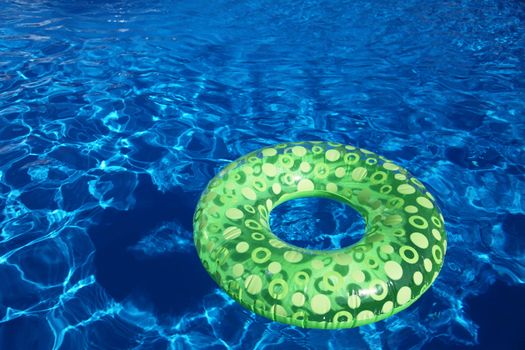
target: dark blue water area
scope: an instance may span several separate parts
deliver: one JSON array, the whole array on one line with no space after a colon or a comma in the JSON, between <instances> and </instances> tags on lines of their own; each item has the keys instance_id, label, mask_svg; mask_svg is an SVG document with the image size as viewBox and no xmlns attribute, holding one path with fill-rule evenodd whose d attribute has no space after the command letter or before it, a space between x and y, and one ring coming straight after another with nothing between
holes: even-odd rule
<instances>
[{"instance_id":1,"label":"dark blue water area","mask_svg":"<svg viewBox=\"0 0 525 350\"><path fill-rule=\"evenodd\" d=\"M7 0L0 3L0 349L525 349L525 34L525 2L516 0L393 1L166 1L105 1ZM355 329L328 331L303 329L266 320L242 308L215 285L200 263L193 244L192 215L202 190L216 173L235 158L266 145L297 140L331 140L370 149L407 168L429 188L443 209L449 241L444 267L434 285L413 306L381 322ZM327 250L350 245L361 237L365 226L357 213L340 203L318 199L301 199L282 204L271 213L271 225L278 236L298 246Z\"/></svg>"}]
</instances>

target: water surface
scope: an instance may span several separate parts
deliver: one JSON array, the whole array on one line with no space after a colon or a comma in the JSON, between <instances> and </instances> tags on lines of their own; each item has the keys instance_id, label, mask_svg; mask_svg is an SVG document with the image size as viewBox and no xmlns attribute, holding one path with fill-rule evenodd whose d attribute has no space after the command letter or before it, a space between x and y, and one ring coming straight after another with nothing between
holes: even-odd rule
<instances>
[{"instance_id":1,"label":"water surface","mask_svg":"<svg viewBox=\"0 0 525 350\"><path fill-rule=\"evenodd\" d=\"M0 349L326 349L414 349L525 348L522 317L525 312L525 179L525 3L516 0L396 1L166 1L43 1L8 0L1 3L0 18ZM218 289L201 266L193 246L191 217L200 193L216 172L232 160L259 147L283 141L330 140L359 146L393 159L421 179L437 198L445 217L450 240L444 267L433 287L412 307L384 321L355 329L334 331L306 330L271 322L244 309ZM312 210L299 201L274 215L272 225L286 227L281 238L327 248L350 244L349 237L359 236L359 219L349 211L309 201Z\"/></svg>"}]
</instances>

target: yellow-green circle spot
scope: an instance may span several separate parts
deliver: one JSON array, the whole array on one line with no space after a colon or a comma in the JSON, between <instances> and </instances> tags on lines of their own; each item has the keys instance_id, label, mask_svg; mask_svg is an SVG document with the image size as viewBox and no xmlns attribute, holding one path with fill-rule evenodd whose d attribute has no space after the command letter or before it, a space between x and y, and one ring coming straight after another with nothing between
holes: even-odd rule
<instances>
[{"instance_id":1,"label":"yellow-green circle spot","mask_svg":"<svg viewBox=\"0 0 525 350\"><path fill-rule=\"evenodd\" d=\"M275 177L277 174L278 173L277 168L276 166L270 163L264 163L262 166L262 170L265 175L269 177Z\"/></svg>"},{"instance_id":2,"label":"yellow-green circle spot","mask_svg":"<svg viewBox=\"0 0 525 350\"><path fill-rule=\"evenodd\" d=\"M312 167L309 162L304 161L302 162L301 163L299 169L304 173L309 173L312 168Z\"/></svg>"},{"instance_id":3,"label":"yellow-green circle spot","mask_svg":"<svg viewBox=\"0 0 525 350\"><path fill-rule=\"evenodd\" d=\"M384 168L388 170L394 171L399 169L399 166L396 165L390 162L385 162L383 165Z\"/></svg>"},{"instance_id":4,"label":"yellow-green circle spot","mask_svg":"<svg viewBox=\"0 0 525 350\"><path fill-rule=\"evenodd\" d=\"M304 294L300 292L296 292L292 295L291 300L293 305L298 307L302 307L304 304L306 299Z\"/></svg>"},{"instance_id":5,"label":"yellow-green circle spot","mask_svg":"<svg viewBox=\"0 0 525 350\"><path fill-rule=\"evenodd\" d=\"M243 241L244 242L239 242L236 246L236 251L239 253L244 253L249 250L249 245L248 243Z\"/></svg>"},{"instance_id":6,"label":"yellow-green circle spot","mask_svg":"<svg viewBox=\"0 0 525 350\"><path fill-rule=\"evenodd\" d=\"M297 156L300 157L306 156L307 150L305 147L301 146L295 146L293 147L292 148L292 153Z\"/></svg>"},{"instance_id":7,"label":"yellow-green circle spot","mask_svg":"<svg viewBox=\"0 0 525 350\"><path fill-rule=\"evenodd\" d=\"M398 173L394 175L394 178L399 181L404 181L406 180L406 176L404 174Z\"/></svg>"},{"instance_id":8,"label":"yellow-green circle spot","mask_svg":"<svg viewBox=\"0 0 525 350\"><path fill-rule=\"evenodd\" d=\"M337 193L338 189L337 185L335 183L331 183L331 182L326 185L326 189L328 192Z\"/></svg>"},{"instance_id":9,"label":"yellow-green circle spot","mask_svg":"<svg viewBox=\"0 0 525 350\"><path fill-rule=\"evenodd\" d=\"M271 262L268 266L268 271L273 274L276 274L280 272L282 268L281 264L279 262L273 261L275 262Z\"/></svg>"},{"instance_id":10,"label":"yellow-green circle spot","mask_svg":"<svg viewBox=\"0 0 525 350\"><path fill-rule=\"evenodd\" d=\"M347 301L348 307L350 307L352 309L358 309L361 304L361 300L359 296L354 294L349 296Z\"/></svg>"},{"instance_id":11,"label":"yellow-green circle spot","mask_svg":"<svg viewBox=\"0 0 525 350\"><path fill-rule=\"evenodd\" d=\"M430 272L432 269L433 265L431 260L427 258L425 260L424 258L423 264L424 262L424 267L427 272Z\"/></svg>"},{"instance_id":12,"label":"yellow-green circle spot","mask_svg":"<svg viewBox=\"0 0 525 350\"><path fill-rule=\"evenodd\" d=\"M360 182L366 178L367 173L367 169L363 167L357 167L352 171L351 176L354 181Z\"/></svg>"},{"instance_id":13,"label":"yellow-green circle spot","mask_svg":"<svg viewBox=\"0 0 525 350\"><path fill-rule=\"evenodd\" d=\"M397 187L397 191L402 194L411 194L415 193L416 190L415 189L413 186L406 184L402 184Z\"/></svg>"},{"instance_id":14,"label":"yellow-green circle spot","mask_svg":"<svg viewBox=\"0 0 525 350\"><path fill-rule=\"evenodd\" d=\"M357 320L363 321L368 320L374 318L374 314L372 311L368 310L364 310L360 312L359 312L356 318L357 318Z\"/></svg>"},{"instance_id":15,"label":"yellow-green circle spot","mask_svg":"<svg viewBox=\"0 0 525 350\"><path fill-rule=\"evenodd\" d=\"M403 305L407 303L410 300L411 296L411 291L410 287L406 286L404 286L399 289L399 290L396 297L397 302L399 305Z\"/></svg>"},{"instance_id":16,"label":"yellow-green circle spot","mask_svg":"<svg viewBox=\"0 0 525 350\"><path fill-rule=\"evenodd\" d=\"M337 161L340 157L341 155L339 151L335 149L331 149L326 152L325 156L328 161L333 162Z\"/></svg>"},{"instance_id":17,"label":"yellow-green circle spot","mask_svg":"<svg viewBox=\"0 0 525 350\"><path fill-rule=\"evenodd\" d=\"M428 248L429 244L427 237L421 233L417 232L415 232L410 234L410 240L418 247L422 249L424 249Z\"/></svg>"},{"instance_id":18,"label":"yellow-green circle spot","mask_svg":"<svg viewBox=\"0 0 525 350\"><path fill-rule=\"evenodd\" d=\"M339 168L336 168L335 172L335 176L339 178L343 178L344 177L346 172L345 168L341 167L337 167Z\"/></svg>"},{"instance_id":19,"label":"yellow-green circle spot","mask_svg":"<svg viewBox=\"0 0 525 350\"><path fill-rule=\"evenodd\" d=\"M243 274L244 270L244 268L242 264L238 263L232 267L232 273L234 277L239 277Z\"/></svg>"},{"instance_id":20,"label":"yellow-green circle spot","mask_svg":"<svg viewBox=\"0 0 525 350\"><path fill-rule=\"evenodd\" d=\"M277 316L282 317L286 317L288 314L286 310L283 306L279 305L273 305L270 310L271 313Z\"/></svg>"},{"instance_id":21,"label":"yellow-green circle spot","mask_svg":"<svg viewBox=\"0 0 525 350\"><path fill-rule=\"evenodd\" d=\"M230 226L223 231L223 235L224 239L228 240L232 240L240 236L242 231L237 227L233 226Z\"/></svg>"},{"instance_id":22,"label":"yellow-green circle spot","mask_svg":"<svg viewBox=\"0 0 525 350\"><path fill-rule=\"evenodd\" d=\"M232 220L238 220L242 218L243 218L244 214L240 209L236 208L230 208L226 210L226 217L227 217Z\"/></svg>"},{"instance_id":23,"label":"yellow-green circle spot","mask_svg":"<svg viewBox=\"0 0 525 350\"><path fill-rule=\"evenodd\" d=\"M330 311L331 305L330 299L326 295L322 294L317 294L312 297L312 298L310 302L310 305L313 312L320 315L324 315Z\"/></svg>"},{"instance_id":24,"label":"yellow-green circle spot","mask_svg":"<svg viewBox=\"0 0 525 350\"><path fill-rule=\"evenodd\" d=\"M414 214L418 212L418 208L416 206L412 205L409 205L404 208L404 209L407 213L412 214Z\"/></svg>"},{"instance_id":25,"label":"yellow-green circle spot","mask_svg":"<svg viewBox=\"0 0 525 350\"><path fill-rule=\"evenodd\" d=\"M297 189L299 192L304 191L313 191L315 186L314 187L314 183L309 179L303 179L301 180L300 180L297 186Z\"/></svg>"},{"instance_id":26,"label":"yellow-green circle spot","mask_svg":"<svg viewBox=\"0 0 525 350\"><path fill-rule=\"evenodd\" d=\"M432 209L434 206L433 204L428 198L424 197L418 197L416 200L419 205L428 209Z\"/></svg>"},{"instance_id":27,"label":"yellow-green circle spot","mask_svg":"<svg viewBox=\"0 0 525 350\"><path fill-rule=\"evenodd\" d=\"M432 233L434 237L437 241L440 241L442 237L440 231L436 229L432 229Z\"/></svg>"},{"instance_id":28,"label":"yellow-green circle spot","mask_svg":"<svg viewBox=\"0 0 525 350\"><path fill-rule=\"evenodd\" d=\"M284 254L284 256L285 260L291 263L296 263L300 262L303 258L303 257L302 253L295 251L286 251Z\"/></svg>"},{"instance_id":29,"label":"yellow-green circle spot","mask_svg":"<svg viewBox=\"0 0 525 350\"><path fill-rule=\"evenodd\" d=\"M386 274L389 278L393 280L400 280L403 274L403 269L400 264L394 261L387 261L384 265L384 269Z\"/></svg>"},{"instance_id":30,"label":"yellow-green circle spot","mask_svg":"<svg viewBox=\"0 0 525 350\"><path fill-rule=\"evenodd\" d=\"M253 295L257 294L261 291L262 287L262 279L257 275L253 274L248 276L245 280L244 284L245 288L248 293Z\"/></svg>"},{"instance_id":31,"label":"yellow-green circle spot","mask_svg":"<svg viewBox=\"0 0 525 350\"><path fill-rule=\"evenodd\" d=\"M391 312L393 308L394 305L392 301L388 301L384 303L381 310L383 314L387 314Z\"/></svg>"},{"instance_id":32,"label":"yellow-green circle spot","mask_svg":"<svg viewBox=\"0 0 525 350\"><path fill-rule=\"evenodd\" d=\"M416 271L413 275L413 280L415 284L419 286L423 281L423 276L421 272L420 271Z\"/></svg>"},{"instance_id":33,"label":"yellow-green circle spot","mask_svg":"<svg viewBox=\"0 0 525 350\"><path fill-rule=\"evenodd\" d=\"M262 152L263 156L268 157L269 157L273 156L277 154L277 150L273 148L265 148L267 149L263 149Z\"/></svg>"}]
</instances>

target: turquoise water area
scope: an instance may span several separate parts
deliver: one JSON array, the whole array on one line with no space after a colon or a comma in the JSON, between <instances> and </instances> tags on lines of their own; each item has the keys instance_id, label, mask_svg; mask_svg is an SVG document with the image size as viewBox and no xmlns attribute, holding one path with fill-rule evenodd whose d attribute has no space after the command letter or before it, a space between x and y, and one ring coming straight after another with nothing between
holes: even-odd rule
<instances>
[{"instance_id":1,"label":"turquoise water area","mask_svg":"<svg viewBox=\"0 0 525 350\"><path fill-rule=\"evenodd\" d=\"M525 349L523 318L525 314L525 2L516 0L396 1L185 1L109 1L5 0L0 6L0 349L484 349ZM331 331L301 329L269 321L242 308L216 286L201 265L192 242L192 215L201 191L220 169L239 156L266 145L299 140L330 140L362 147L382 155L410 170L436 197L444 213L450 240L444 267L433 287L412 307L384 321L355 329ZM272 225L281 237L298 245L328 249L353 243L361 234L364 224L354 212L337 203L321 200L299 200L283 205L272 214Z\"/></svg>"}]
</instances>

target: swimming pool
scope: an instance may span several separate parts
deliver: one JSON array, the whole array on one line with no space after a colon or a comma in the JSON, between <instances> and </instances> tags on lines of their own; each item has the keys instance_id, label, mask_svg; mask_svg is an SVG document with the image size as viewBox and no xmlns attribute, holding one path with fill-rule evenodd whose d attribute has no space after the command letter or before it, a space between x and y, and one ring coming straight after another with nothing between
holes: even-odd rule
<instances>
[{"instance_id":1,"label":"swimming pool","mask_svg":"<svg viewBox=\"0 0 525 350\"><path fill-rule=\"evenodd\" d=\"M519 349L525 347L523 330L525 266L525 120L525 5L519 1L316 1L245 1L187 2L91 1L79 2L7 0L0 11L0 337L0 349L127 349L206 349L433 349L494 348ZM193 245L191 218L201 191L219 169L240 156L265 145L306 139L329 140L359 146L383 155L408 169L435 194L446 219L449 242L445 265L433 287L412 307L384 321L355 329L333 331L307 330L272 322L246 311L215 286L201 265ZM340 204L321 200L298 200L272 214L272 227L281 227L279 235L299 245L321 248L344 246L356 241L364 227L358 216Z\"/></svg>"}]
</instances>

